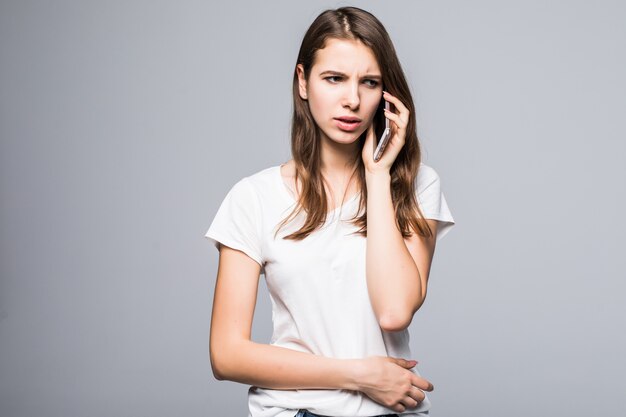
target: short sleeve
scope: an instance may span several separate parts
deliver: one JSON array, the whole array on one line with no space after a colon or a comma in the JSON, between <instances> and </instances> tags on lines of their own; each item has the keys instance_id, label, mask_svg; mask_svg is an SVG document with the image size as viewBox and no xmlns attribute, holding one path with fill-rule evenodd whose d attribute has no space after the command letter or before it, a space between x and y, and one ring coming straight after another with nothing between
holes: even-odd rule
<instances>
[{"instance_id":1,"label":"short sleeve","mask_svg":"<svg viewBox=\"0 0 626 417\"><path fill-rule=\"evenodd\" d=\"M439 221L437 233L437 241L443 238L455 224L454 220L451 213L442 190L440 177L432 167L422 164L418 172L417 185L417 200L426 219L435 219Z\"/></svg>"},{"instance_id":2,"label":"short sleeve","mask_svg":"<svg viewBox=\"0 0 626 417\"><path fill-rule=\"evenodd\" d=\"M263 267L263 260L261 248L261 220L259 202L252 185L247 178L243 178L232 187L222 202L205 236L219 249L219 243L244 252Z\"/></svg>"}]
</instances>

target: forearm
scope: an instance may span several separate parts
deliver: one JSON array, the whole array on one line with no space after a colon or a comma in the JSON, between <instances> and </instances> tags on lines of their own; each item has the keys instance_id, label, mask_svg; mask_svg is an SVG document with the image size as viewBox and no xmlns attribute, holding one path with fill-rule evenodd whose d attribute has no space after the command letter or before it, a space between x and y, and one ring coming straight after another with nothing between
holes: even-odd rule
<instances>
[{"instance_id":1,"label":"forearm","mask_svg":"<svg viewBox=\"0 0 626 417\"><path fill-rule=\"evenodd\" d=\"M261 344L246 340L238 343L234 346L229 346L218 355L219 359L214 366L216 377L221 380L228 380L265 388L290 390L295 389L337 389L358 390L356 374L360 365L359 359L340 359L321 356L272 345Z\"/></svg>"},{"instance_id":2,"label":"forearm","mask_svg":"<svg viewBox=\"0 0 626 417\"><path fill-rule=\"evenodd\" d=\"M422 294L422 286L419 271L405 243L402 235L396 223L396 214L393 206L391 194L391 178L389 173L366 174L367 196L367 230L366 253L366 278L371 304L377 318L383 328L403 327L413 314L412 307Z\"/></svg>"}]
</instances>

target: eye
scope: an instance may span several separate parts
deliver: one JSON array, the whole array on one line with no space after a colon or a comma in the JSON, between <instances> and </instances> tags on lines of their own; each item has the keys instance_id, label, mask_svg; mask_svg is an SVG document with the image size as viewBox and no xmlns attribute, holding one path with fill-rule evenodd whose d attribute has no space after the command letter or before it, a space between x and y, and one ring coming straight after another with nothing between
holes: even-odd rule
<instances>
[{"instance_id":1,"label":"eye","mask_svg":"<svg viewBox=\"0 0 626 417\"><path fill-rule=\"evenodd\" d=\"M333 84L335 84L340 81L343 77L341 76L331 76L323 78ZM369 82L368 86L372 88L376 88L379 84L376 80L366 79L365 82L367 83ZM333 81L333 79L338 79L337 81Z\"/></svg>"},{"instance_id":2,"label":"eye","mask_svg":"<svg viewBox=\"0 0 626 417\"><path fill-rule=\"evenodd\" d=\"M331 79L338 78L342 78L339 76L328 76L330 77L326 77L325 80L329 80L329 83L330 82L334 84L335 82L330 81L330 78Z\"/></svg>"}]
</instances>

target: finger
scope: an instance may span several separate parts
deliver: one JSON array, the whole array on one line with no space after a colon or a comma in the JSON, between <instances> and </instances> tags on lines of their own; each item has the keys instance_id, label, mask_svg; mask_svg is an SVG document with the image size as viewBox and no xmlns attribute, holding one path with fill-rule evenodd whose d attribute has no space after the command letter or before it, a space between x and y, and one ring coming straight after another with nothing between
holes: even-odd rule
<instances>
[{"instance_id":1,"label":"finger","mask_svg":"<svg viewBox=\"0 0 626 417\"><path fill-rule=\"evenodd\" d=\"M410 112L408 108L402 104L400 100L392 96L388 93L385 93L390 97L384 96L390 99L387 101L393 102L398 112L394 111L385 112L385 114L390 113L397 114L402 124L398 124L398 126L407 126L410 116Z\"/></svg>"},{"instance_id":2,"label":"finger","mask_svg":"<svg viewBox=\"0 0 626 417\"><path fill-rule=\"evenodd\" d=\"M409 395L410 398L416 402L414 406L420 403L425 399L426 395L423 391L418 388L412 385Z\"/></svg>"},{"instance_id":3,"label":"finger","mask_svg":"<svg viewBox=\"0 0 626 417\"><path fill-rule=\"evenodd\" d=\"M394 104L394 105L401 113L403 112L407 112L408 114L408 110L406 106L396 97L385 91L384 93L383 91L383 98L388 101Z\"/></svg>"},{"instance_id":4,"label":"finger","mask_svg":"<svg viewBox=\"0 0 626 417\"><path fill-rule=\"evenodd\" d=\"M415 375L411 378L412 384L412 385L418 388L429 392L434 390L434 385L425 379L419 376L414 374Z\"/></svg>"},{"instance_id":5,"label":"finger","mask_svg":"<svg viewBox=\"0 0 626 417\"><path fill-rule=\"evenodd\" d=\"M421 397L419 394L412 390L410 394L405 397L401 400L399 402L404 405L407 409L412 408L416 408L423 399L424 394L422 393L421 392ZM420 392L422 391L417 390Z\"/></svg>"},{"instance_id":6,"label":"finger","mask_svg":"<svg viewBox=\"0 0 626 417\"><path fill-rule=\"evenodd\" d=\"M398 114L392 112L385 109L384 110L384 116L391 120L397 125L399 129L403 129L403 131L406 127L406 121L405 123Z\"/></svg>"},{"instance_id":7,"label":"finger","mask_svg":"<svg viewBox=\"0 0 626 417\"><path fill-rule=\"evenodd\" d=\"M399 365L408 369L413 368L417 363L417 361L406 360L401 358L394 358L394 361Z\"/></svg>"}]
</instances>

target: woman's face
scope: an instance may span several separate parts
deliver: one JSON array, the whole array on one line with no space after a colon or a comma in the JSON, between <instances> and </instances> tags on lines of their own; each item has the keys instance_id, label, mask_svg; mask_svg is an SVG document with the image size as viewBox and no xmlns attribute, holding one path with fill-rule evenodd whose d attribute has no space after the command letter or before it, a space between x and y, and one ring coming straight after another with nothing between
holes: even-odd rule
<instances>
[{"instance_id":1,"label":"woman's face","mask_svg":"<svg viewBox=\"0 0 626 417\"><path fill-rule=\"evenodd\" d=\"M298 64L299 90L301 98L308 100L310 111L322 134L322 139L344 144L350 144L357 140L370 125L374 117L382 96L382 83L381 72L372 50L359 41L328 39L324 48L317 51L315 63L312 68L308 82L304 79L303 66ZM360 121L355 124L344 123L337 120L344 117L356 118Z\"/></svg>"}]
</instances>

